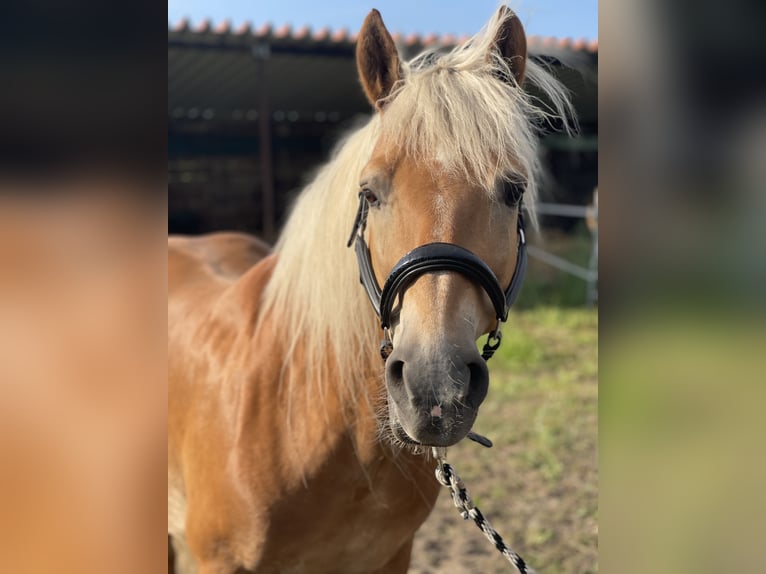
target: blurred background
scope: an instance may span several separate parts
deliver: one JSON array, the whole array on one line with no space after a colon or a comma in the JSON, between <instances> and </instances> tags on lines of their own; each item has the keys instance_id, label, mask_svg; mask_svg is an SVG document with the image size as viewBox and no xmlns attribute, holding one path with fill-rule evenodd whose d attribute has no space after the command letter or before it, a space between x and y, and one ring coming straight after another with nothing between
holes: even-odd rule
<instances>
[{"instance_id":1,"label":"blurred background","mask_svg":"<svg viewBox=\"0 0 766 574\"><path fill-rule=\"evenodd\" d=\"M766 69L766 3L743 0L727 3L710 1L614 0L600 4L600 188L606 192L601 203L600 313L600 566L605 572L764 572L762 524L766 511L762 405L766 404L766 193L766 76L759 71Z\"/></svg>"}]
</instances>

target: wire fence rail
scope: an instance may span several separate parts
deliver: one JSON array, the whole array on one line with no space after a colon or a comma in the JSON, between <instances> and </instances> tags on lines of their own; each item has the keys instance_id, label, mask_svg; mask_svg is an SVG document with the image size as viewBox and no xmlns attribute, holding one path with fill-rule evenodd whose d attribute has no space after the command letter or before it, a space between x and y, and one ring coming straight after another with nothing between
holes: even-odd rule
<instances>
[{"instance_id":1,"label":"wire fence rail","mask_svg":"<svg viewBox=\"0 0 766 574\"><path fill-rule=\"evenodd\" d=\"M593 203L587 206L563 204L543 203L537 203L535 209L538 214L585 219L589 221L592 237L592 243L590 259L587 267L579 265L534 245L528 245L527 249L529 256L551 266L585 281L587 285L586 296L586 305L591 306L595 305L598 299L598 193L596 189L593 198Z\"/></svg>"}]
</instances>

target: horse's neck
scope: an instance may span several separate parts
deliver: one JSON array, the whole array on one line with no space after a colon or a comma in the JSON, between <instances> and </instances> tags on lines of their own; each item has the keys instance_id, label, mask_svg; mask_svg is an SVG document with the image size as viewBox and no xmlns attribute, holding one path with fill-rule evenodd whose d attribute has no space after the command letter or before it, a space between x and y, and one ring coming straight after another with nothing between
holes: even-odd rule
<instances>
[{"instance_id":1,"label":"horse's neck","mask_svg":"<svg viewBox=\"0 0 766 574\"><path fill-rule=\"evenodd\" d=\"M325 462L341 444L350 442L362 463L378 456L387 446L379 441L374 399L382 393L379 359L371 353L368 374L355 382L358 387L350 389L338 383L337 362L327 358L325 365L316 365L307 360L300 339L293 341L280 331L280 319L272 317L257 318L258 310L254 304L264 286L263 278L254 275L252 279L246 276L234 290L234 306L256 315L243 321L247 328L258 326L246 343L248 349L230 350L230 354L242 359L242 364L232 366L231 379L237 380L237 415L232 421L237 427L236 433L245 449L256 444L256 450L265 453L270 446L258 444L270 436L276 437L270 457L284 458L283 463L304 473Z\"/></svg>"},{"instance_id":2,"label":"horse's neck","mask_svg":"<svg viewBox=\"0 0 766 574\"><path fill-rule=\"evenodd\" d=\"M284 372L279 391L279 400L287 415L284 420L285 435L292 438L291 442L304 445L321 456L329 456L329 452L322 454L325 450L331 451L334 445L350 439L362 462L377 455L383 446L379 441L378 423L375 411L374 397L380 396L382 382L373 375L361 376L362 380L354 381L358 388L348 388L338 384L337 367L328 357L327 364L321 366L307 363L298 348L295 353L295 359Z\"/></svg>"}]
</instances>

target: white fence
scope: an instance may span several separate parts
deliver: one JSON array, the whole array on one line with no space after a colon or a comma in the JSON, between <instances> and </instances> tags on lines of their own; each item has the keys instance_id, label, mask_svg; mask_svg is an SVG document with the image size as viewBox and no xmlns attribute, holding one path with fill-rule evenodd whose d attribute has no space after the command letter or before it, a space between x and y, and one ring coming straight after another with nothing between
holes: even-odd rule
<instances>
[{"instance_id":1,"label":"white fence","mask_svg":"<svg viewBox=\"0 0 766 574\"><path fill-rule=\"evenodd\" d=\"M527 249L529 256L551 266L581 279L587 283L586 302L587 306L592 306L598 301L598 196L597 189L594 193L594 200L592 205L586 206L544 203L537 203L536 208L537 214L587 219L592 235L592 247L588 267L581 266L533 245L528 245Z\"/></svg>"}]
</instances>

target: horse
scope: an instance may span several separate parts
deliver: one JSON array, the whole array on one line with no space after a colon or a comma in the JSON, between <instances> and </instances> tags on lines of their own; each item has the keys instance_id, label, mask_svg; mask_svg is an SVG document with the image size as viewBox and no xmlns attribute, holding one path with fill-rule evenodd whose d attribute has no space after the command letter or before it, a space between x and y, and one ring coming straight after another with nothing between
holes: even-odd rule
<instances>
[{"instance_id":1,"label":"horse","mask_svg":"<svg viewBox=\"0 0 766 574\"><path fill-rule=\"evenodd\" d=\"M200 264L207 267L215 275L231 279L236 279L271 252L271 246L259 238L240 232L214 232L199 236L185 236L177 235L169 238L169 249L173 252L183 252L188 256L197 259Z\"/></svg>"},{"instance_id":2,"label":"horse","mask_svg":"<svg viewBox=\"0 0 766 574\"><path fill-rule=\"evenodd\" d=\"M475 342L488 334L490 352L499 342L499 326L519 288L524 250L523 206L531 219L539 167L536 150L539 122L572 114L566 91L543 66L527 58L526 36L519 18L503 6L474 38L446 52L431 51L403 62L378 10L369 12L357 37L356 56L360 84L374 111L370 120L340 141L333 155L298 196L274 250L232 274L214 263L226 254L173 239L169 240L168 347L168 532L177 571L202 573L404 573L408 569L414 534L429 515L439 492L428 447L446 448L468 436L488 389L489 373ZM545 106L522 87L525 82L547 97Z\"/></svg>"}]
</instances>

